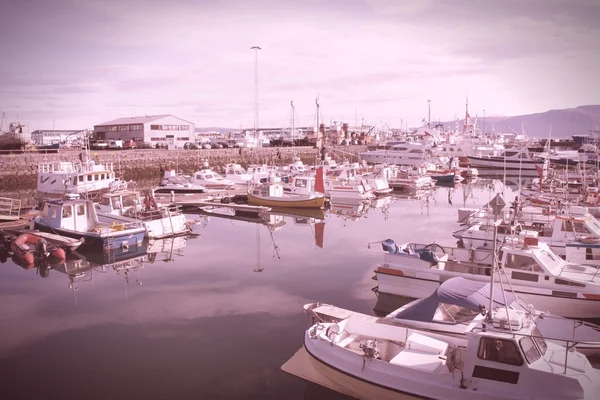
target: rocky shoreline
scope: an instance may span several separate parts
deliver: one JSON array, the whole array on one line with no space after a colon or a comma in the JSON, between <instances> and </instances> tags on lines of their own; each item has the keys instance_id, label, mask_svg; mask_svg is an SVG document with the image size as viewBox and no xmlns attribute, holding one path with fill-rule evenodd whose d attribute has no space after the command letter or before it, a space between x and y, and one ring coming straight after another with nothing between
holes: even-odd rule
<instances>
[{"instance_id":1,"label":"rocky shoreline","mask_svg":"<svg viewBox=\"0 0 600 400\"><path fill-rule=\"evenodd\" d=\"M284 147L282 148L258 148L194 150L162 150L150 149L111 151L90 151L90 157L100 163L113 163L114 170L125 180L149 179L159 180L165 170L176 169L185 173L192 173L206 160L213 169L218 170L227 163L240 163L244 167L250 164L268 164L283 165L291 163L295 157L299 157L305 164L313 164L319 155L318 150L312 147ZM16 190L36 188L38 165L44 163L64 161L77 162L84 150L62 150L58 153L36 153L4 154L0 155L0 186L2 192ZM366 146L345 146L330 149L338 163L342 158L347 158L351 161L358 161L356 155L360 152L366 150Z\"/></svg>"}]
</instances>

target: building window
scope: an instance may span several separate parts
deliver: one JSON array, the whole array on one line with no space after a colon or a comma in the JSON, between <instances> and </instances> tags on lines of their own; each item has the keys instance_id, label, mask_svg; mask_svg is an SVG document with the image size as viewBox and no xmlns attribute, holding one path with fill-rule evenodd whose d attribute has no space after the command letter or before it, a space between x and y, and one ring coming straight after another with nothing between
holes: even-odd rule
<instances>
[{"instance_id":1,"label":"building window","mask_svg":"<svg viewBox=\"0 0 600 400\"><path fill-rule=\"evenodd\" d=\"M121 125L119 126L118 127L118 131L129 131L129 125Z\"/></svg>"},{"instance_id":2,"label":"building window","mask_svg":"<svg viewBox=\"0 0 600 400\"><path fill-rule=\"evenodd\" d=\"M188 130L189 128L189 126L187 125L180 125L179 128L181 130Z\"/></svg>"},{"instance_id":3,"label":"building window","mask_svg":"<svg viewBox=\"0 0 600 400\"><path fill-rule=\"evenodd\" d=\"M189 141L189 137L178 137L177 140L184 141Z\"/></svg>"},{"instance_id":4,"label":"building window","mask_svg":"<svg viewBox=\"0 0 600 400\"><path fill-rule=\"evenodd\" d=\"M141 124L133 124L129 126L129 130L132 131L136 131L143 130L143 125Z\"/></svg>"},{"instance_id":5,"label":"building window","mask_svg":"<svg viewBox=\"0 0 600 400\"><path fill-rule=\"evenodd\" d=\"M151 130L162 130L162 129L161 125L151 125Z\"/></svg>"}]
</instances>

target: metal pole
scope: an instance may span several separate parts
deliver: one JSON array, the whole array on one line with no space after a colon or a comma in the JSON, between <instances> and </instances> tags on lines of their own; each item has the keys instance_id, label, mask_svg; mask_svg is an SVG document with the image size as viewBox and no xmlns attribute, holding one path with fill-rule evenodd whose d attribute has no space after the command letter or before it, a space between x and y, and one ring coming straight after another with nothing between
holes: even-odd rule
<instances>
[{"instance_id":1,"label":"metal pole","mask_svg":"<svg viewBox=\"0 0 600 400\"><path fill-rule=\"evenodd\" d=\"M483 113L483 135L485 135L486 122L485 117L486 110L484 108Z\"/></svg>"},{"instance_id":2,"label":"metal pole","mask_svg":"<svg viewBox=\"0 0 600 400\"><path fill-rule=\"evenodd\" d=\"M261 47L257 46L250 47L254 52L254 134L257 141L256 147L263 147L261 143L259 146L259 141L258 128L259 122L258 99L258 50L261 50Z\"/></svg>"},{"instance_id":3,"label":"metal pole","mask_svg":"<svg viewBox=\"0 0 600 400\"><path fill-rule=\"evenodd\" d=\"M428 102L428 122L427 126L428 128L430 127L431 117L431 100L427 100Z\"/></svg>"}]
</instances>

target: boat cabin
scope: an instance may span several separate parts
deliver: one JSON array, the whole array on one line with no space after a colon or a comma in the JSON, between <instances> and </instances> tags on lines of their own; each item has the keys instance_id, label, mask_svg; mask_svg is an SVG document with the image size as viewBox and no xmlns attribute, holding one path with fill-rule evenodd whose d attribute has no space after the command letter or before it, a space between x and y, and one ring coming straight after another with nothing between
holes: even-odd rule
<instances>
[{"instance_id":1,"label":"boat cabin","mask_svg":"<svg viewBox=\"0 0 600 400\"><path fill-rule=\"evenodd\" d=\"M286 189L291 193L303 195L311 195L315 193L316 189L316 178L312 176L297 176L293 177L289 177L288 180L289 181Z\"/></svg>"},{"instance_id":2,"label":"boat cabin","mask_svg":"<svg viewBox=\"0 0 600 400\"><path fill-rule=\"evenodd\" d=\"M116 179L112 164L102 165L90 161L83 163L62 162L48 163L40 163L38 166L38 182L37 187L38 191L45 193L54 193L58 194L67 193L81 193L97 191L108 188Z\"/></svg>"},{"instance_id":3,"label":"boat cabin","mask_svg":"<svg viewBox=\"0 0 600 400\"><path fill-rule=\"evenodd\" d=\"M79 232L85 232L98 225L98 220L95 209L91 201L82 199L74 200L50 200L45 203L42 211L41 218L48 226Z\"/></svg>"},{"instance_id":4,"label":"boat cabin","mask_svg":"<svg viewBox=\"0 0 600 400\"><path fill-rule=\"evenodd\" d=\"M142 204L140 198L139 191L125 190L111 193L104 193L96 205L96 209L102 213L116 215L126 215L130 210L134 210Z\"/></svg>"}]
</instances>

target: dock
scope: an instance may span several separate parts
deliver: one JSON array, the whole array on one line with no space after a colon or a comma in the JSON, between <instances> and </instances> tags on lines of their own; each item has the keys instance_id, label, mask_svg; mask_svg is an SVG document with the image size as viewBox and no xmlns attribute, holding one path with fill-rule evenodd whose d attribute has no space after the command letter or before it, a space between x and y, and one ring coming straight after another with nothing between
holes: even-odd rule
<instances>
[{"instance_id":1,"label":"dock","mask_svg":"<svg viewBox=\"0 0 600 400\"><path fill-rule=\"evenodd\" d=\"M215 215L220 214L213 211L215 209L226 209L234 212L231 216L239 219L247 218L256 222L263 216L272 210L270 207L260 206L255 206L238 203L247 201L246 189L236 189L232 190L224 190L201 193L185 194L172 194L159 193L155 194L156 201L164 205L175 206L179 207L185 212L198 212L207 215ZM225 217L222 213L220 216Z\"/></svg>"}]
</instances>

